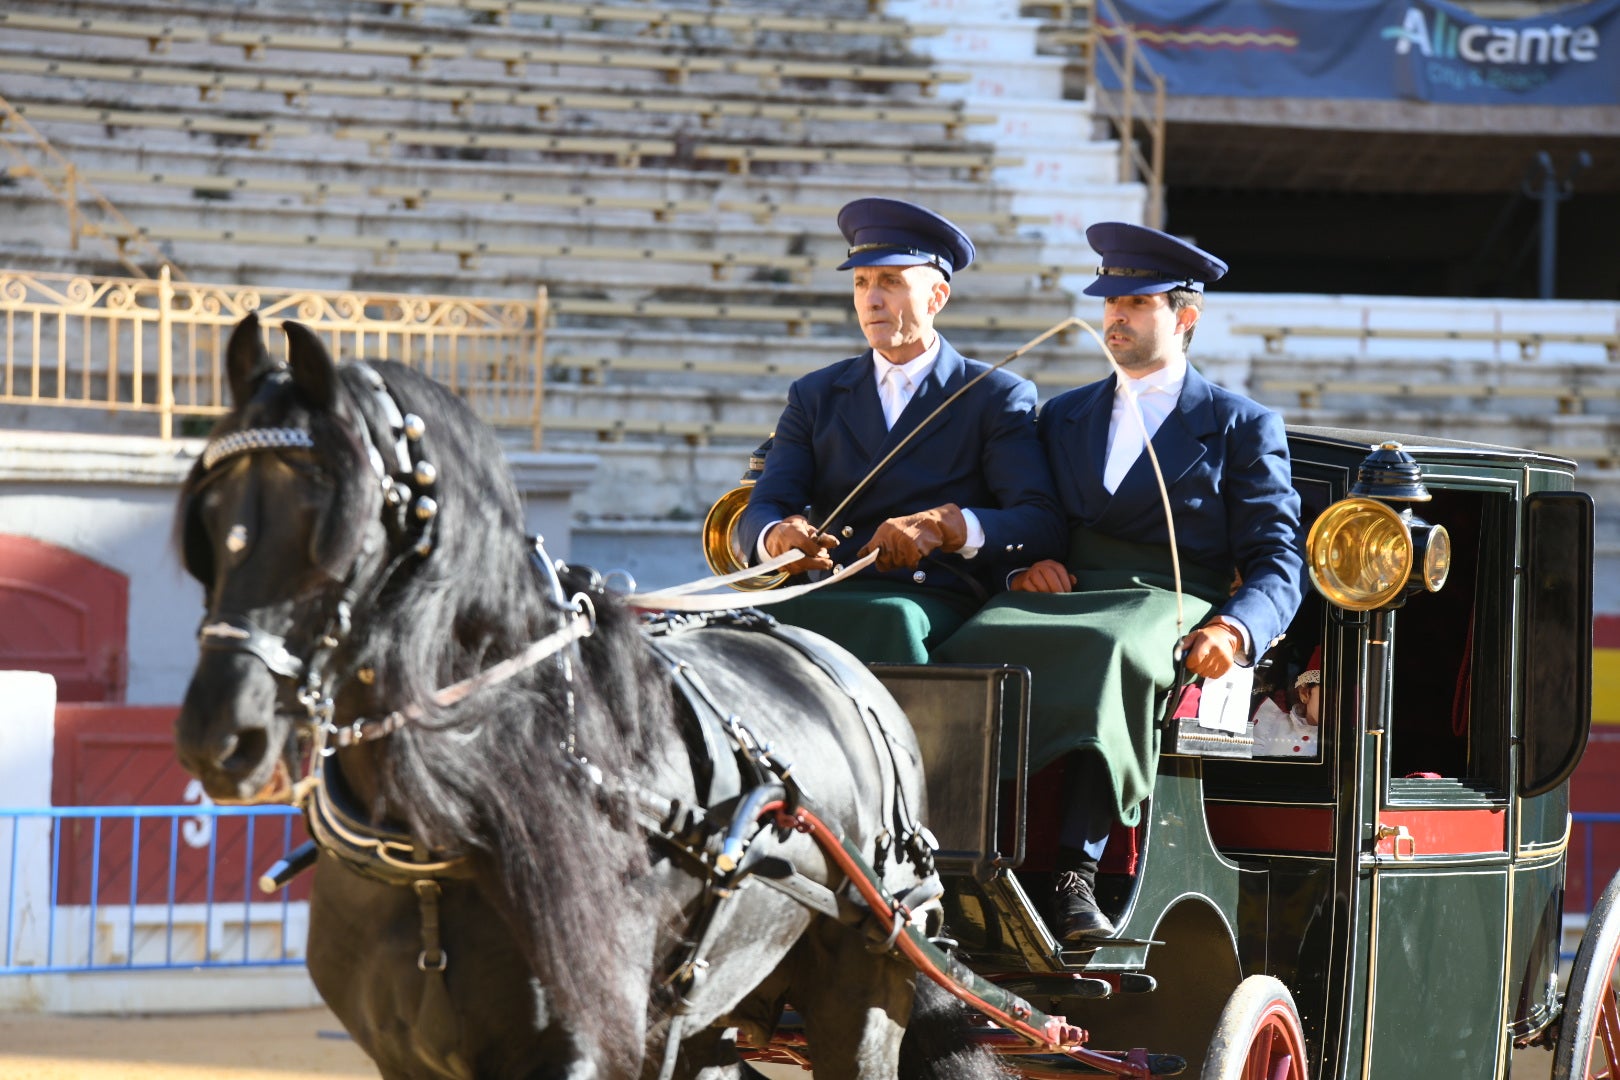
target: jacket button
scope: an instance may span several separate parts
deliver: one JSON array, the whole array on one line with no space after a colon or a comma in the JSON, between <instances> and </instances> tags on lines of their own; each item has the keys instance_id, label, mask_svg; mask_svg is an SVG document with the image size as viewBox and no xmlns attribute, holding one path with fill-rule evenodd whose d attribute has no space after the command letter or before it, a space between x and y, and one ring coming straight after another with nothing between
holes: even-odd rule
<instances>
[{"instance_id":1,"label":"jacket button","mask_svg":"<svg viewBox=\"0 0 1620 1080\"><path fill-rule=\"evenodd\" d=\"M926 582L927 576L925 572L919 569L912 574L912 580L918 584L922 584Z\"/></svg>"},{"instance_id":2,"label":"jacket button","mask_svg":"<svg viewBox=\"0 0 1620 1080\"><path fill-rule=\"evenodd\" d=\"M841 530L840 534L844 539L848 539L852 537L854 533L853 527L849 525L845 525Z\"/></svg>"}]
</instances>

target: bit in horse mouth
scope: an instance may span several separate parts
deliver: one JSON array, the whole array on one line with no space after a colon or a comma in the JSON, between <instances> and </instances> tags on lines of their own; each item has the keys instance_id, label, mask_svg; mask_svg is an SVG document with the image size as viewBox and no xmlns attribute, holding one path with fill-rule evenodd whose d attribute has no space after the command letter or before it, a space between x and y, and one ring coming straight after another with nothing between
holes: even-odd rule
<instances>
[{"instance_id":1,"label":"bit in horse mouth","mask_svg":"<svg viewBox=\"0 0 1620 1080\"><path fill-rule=\"evenodd\" d=\"M212 802L221 805L242 805L291 804L293 800L293 785L286 761L278 758L268 779L256 792L244 798L231 798L215 797Z\"/></svg>"}]
</instances>

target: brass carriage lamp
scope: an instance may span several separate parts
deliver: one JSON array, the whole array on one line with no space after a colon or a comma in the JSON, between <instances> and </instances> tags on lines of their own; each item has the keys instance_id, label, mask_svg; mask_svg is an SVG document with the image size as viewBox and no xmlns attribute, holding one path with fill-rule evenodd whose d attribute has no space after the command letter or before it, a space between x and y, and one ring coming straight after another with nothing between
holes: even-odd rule
<instances>
[{"instance_id":1,"label":"brass carriage lamp","mask_svg":"<svg viewBox=\"0 0 1620 1080\"><path fill-rule=\"evenodd\" d=\"M1398 510L1391 504L1429 501L1431 495L1423 484L1416 460L1395 441L1376 446L1359 466L1357 480L1348 497L1332 504L1314 521L1307 539L1307 558L1313 584L1329 601L1349 610L1366 611L1400 606L1407 596L1421 589L1436 592L1444 585L1451 565L1451 546L1448 531L1415 515L1410 504Z\"/></svg>"},{"instance_id":2,"label":"brass carriage lamp","mask_svg":"<svg viewBox=\"0 0 1620 1080\"><path fill-rule=\"evenodd\" d=\"M751 489L763 471L774 437L774 433L750 455L749 465L738 485L717 499L706 515L702 530L703 551L709 567L718 575L728 575L745 569L751 564L750 553L742 549L739 534L739 521L748 504ZM781 570L733 582L731 588L743 591L761 591L774 588L786 581L789 575Z\"/></svg>"}]
</instances>

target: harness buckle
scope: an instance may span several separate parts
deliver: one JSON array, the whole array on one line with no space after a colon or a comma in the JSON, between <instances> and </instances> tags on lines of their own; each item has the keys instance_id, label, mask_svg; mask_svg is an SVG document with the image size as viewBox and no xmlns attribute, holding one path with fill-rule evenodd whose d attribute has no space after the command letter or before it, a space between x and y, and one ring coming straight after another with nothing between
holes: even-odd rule
<instances>
[{"instance_id":1,"label":"harness buckle","mask_svg":"<svg viewBox=\"0 0 1620 1080\"><path fill-rule=\"evenodd\" d=\"M420 971L427 973L441 973L446 970L448 961L448 953L440 948L437 952L437 964L429 964L427 951L423 950L419 955L417 962L417 966Z\"/></svg>"}]
</instances>

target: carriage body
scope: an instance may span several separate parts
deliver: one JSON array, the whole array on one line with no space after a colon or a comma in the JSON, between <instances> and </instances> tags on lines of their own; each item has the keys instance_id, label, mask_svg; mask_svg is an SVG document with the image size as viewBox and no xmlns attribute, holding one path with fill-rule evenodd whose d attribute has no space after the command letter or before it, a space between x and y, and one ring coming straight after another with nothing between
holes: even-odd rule
<instances>
[{"instance_id":1,"label":"carriage body","mask_svg":"<svg viewBox=\"0 0 1620 1080\"><path fill-rule=\"evenodd\" d=\"M1120 931L1094 948L1062 949L1043 918L1042 847L1051 848L1054 816L1041 810L1041 780L1024 778L1018 758L1021 684L1014 671L986 672L976 693L963 692L971 671L936 673L945 689L930 689L925 668L885 675L922 738L947 887L947 928L974 969L1086 1029L1096 1047L1143 1046L1188 1058L1188 1075L1225 1075L1205 1059L1225 1007L1245 977L1269 975L1291 990L1303 1034L1304 1074L1312 1077L1491 1078L1509 1075L1514 1045L1551 1038L1561 1011L1557 969L1569 821L1568 778L1584 747L1590 717L1591 501L1575 491L1572 463L1527 451L1402 437L1433 499L1414 508L1452 536L1453 564L1445 586L1373 611L1346 610L1314 589L1259 676L1287 686L1318 645L1322 656L1320 751L1288 758L1213 757L1169 731L1131 874L1100 877ZM1300 428L1289 435L1306 524L1349 493L1376 433ZM1030 1058L1020 1064L1026 1076L1067 1075L1059 1060ZM962 718L982 705L976 729Z\"/></svg>"}]
</instances>

